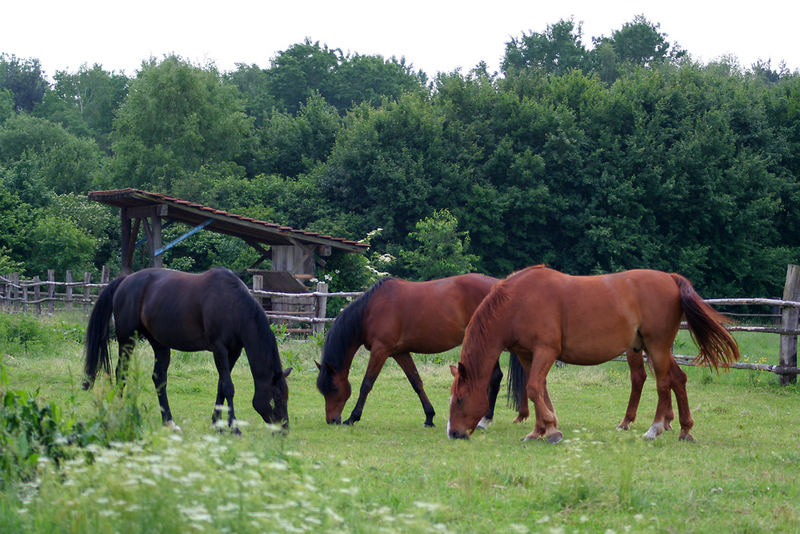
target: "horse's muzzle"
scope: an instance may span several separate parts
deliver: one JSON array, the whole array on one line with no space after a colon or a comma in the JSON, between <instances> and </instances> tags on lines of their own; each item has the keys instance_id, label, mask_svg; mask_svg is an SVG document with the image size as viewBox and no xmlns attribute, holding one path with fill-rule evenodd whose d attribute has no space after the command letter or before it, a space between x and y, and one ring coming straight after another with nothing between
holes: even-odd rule
<instances>
[{"instance_id":1,"label":"horse's muzzle","mask_svg":"<svg viewBox=\"0 0 800 534\"><path fill-rule=\"evenodd\" d=\"M448 432L448 437L451 439L469 439L469 437L467 433L462 431L452 430Z\"/></svg>"}]
</instances>

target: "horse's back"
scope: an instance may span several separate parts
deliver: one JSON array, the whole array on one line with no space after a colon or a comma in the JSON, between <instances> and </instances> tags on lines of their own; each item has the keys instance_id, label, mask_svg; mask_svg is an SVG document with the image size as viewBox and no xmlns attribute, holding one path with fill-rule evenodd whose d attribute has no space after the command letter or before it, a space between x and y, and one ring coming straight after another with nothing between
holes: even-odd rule
<instances>
[{"instance_id":1,"label":"horse's back","mask_svg":"<svg viewBox=\"0 0 800 534\"><path fill-rule=\"evenodd\" d=\"M679 290L669 274L652 270L635 270L603 275L573 276L545 268L533 268L506 282L503 289L517 300L509 305L518 309L514 316L514 324L524 344L530 346L543 345L554 347L565 361L575 363L598 363L637 346L639 337L660 340L672 336L678 328L681 314Z\"/></svg>"},{"instance_id":2,"label":"horse's back","mask_svg":"<svg viewBox=\"0 0 800 534\"><path fill-rule=\"evenodd\" d=\"M367 336L373 345L377 340L398 351L429 353L442 352L460 344L463 338L465 328L474 311L497 280L485 275L473 273L434 280L418 282L399 279L393 279L384 284L381 292L371 299L365 319Z\"/></svg>"}]
</instances>

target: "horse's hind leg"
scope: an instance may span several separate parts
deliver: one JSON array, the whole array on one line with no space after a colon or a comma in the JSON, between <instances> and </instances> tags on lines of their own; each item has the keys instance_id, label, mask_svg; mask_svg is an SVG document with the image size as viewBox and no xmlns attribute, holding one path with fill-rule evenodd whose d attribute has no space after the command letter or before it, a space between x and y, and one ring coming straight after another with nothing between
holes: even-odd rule
<instances>
[{"instance_id":1,"label":"horse's hind leg","mask_svg":"<svg viewBox=\"0 0 800 534\"><path fill-rule=\"evenodd\" d=\"M159 347L153 346L155 358L154 369L152 377L161 410L162 420L164 425L180 432L180 428L174 423L170 409L166 391L167 381L167 372L170 362L170 349L165 347Z\"/></svg>"},{"instance_id":2,"label":"horse's hind leg","mask_svg":"<svg viewBox=\"0 0 800 534\"><path fill-rule=\"evenodd\" d=\"M118 334L118 344L119 348L118 353L118 363L115 373L116 381L119 386L119 392L121 393L124 387L128 372L130 359L135 347L135 339L133 338L125 337Z\"/></svg>"},{"instance_id":3,"label":"horse's hind leg","mask_svg":"<svg viewBox=\"0 0 800 534\"><path fill-rule=\"evenodd\" d=\"M630 424L635 421L643 387L647 377L644 362L643 352L635 350L629 350L626 354L630 372L631 390L628 404L624 418L617 428L623 430L629 430Z\"/></svg>"},{"instance_id":4,"label":"horse's hind leg","mask_svg":"<svg viewBox=\"0 0 800 534\"><path fill-rule=\"evenodd\" d=\"M679 384L673 382L673 365L677 366L671 353L669 346L663 347L653 347L653 343L648 343L648 354L651 360L655 375L658 400L656 411L652 425L644 435L645 439L655 439L667 428L668 418L672 414L671 397L671 389L676 387L677 396L682 403L681 398L686 399L685 388L681 395ZM688 412L688 402L684 411ZM679 368L679 373L683 373Z\"/></svg>"},{"instance_id":5,"label":"horse's hind leg","mask_svg":"<svg viewBox=\"0 0 800 534\"><path fill-rule=\"evenodd\" d=\"M686 390L687 375L678 365L676 361L672 358L670 370L670 378L671 386L675 394L681 427L681 431L679 436L679 440L693 441L690 431L694 424L690 412ZM668 415L672 417L671 408ZM670 421L673 418L669 417Z\"/></svg>"},{"instance_id":6,"label":"horse's hind leg","mask_svg":"<svg viewBox=\"0 0 800 534\"><path fill-rule=\"evenodd\" d=\"M419 397L426 417L424 426L429 427L434 427L433 419L435 414L434 409L424 390L422 381L419 375L416 367L410 354L408 352L393 356L404 372L415 392Z\"/></svg>"},{"instance_id":7,"label":"horse's hind leg","mask_svg":"<svg viewBox=\"0 0 800 534\"><path fill-rule=\"evenodd\" d=\"M486 429L493 419L497 396L498 396L503 375L500 365L498 361L493 370L490 380L488 393L490 406L489 409L482 419L478 422L477 427L482 429Z\"/></svg>"},{"instance_id":8,"label":"horse's hind leg","mask_svg":"<svg viewBox=\"0 0 800 534\"><path fill-rule=\"evenodd\" d=\"M382 347L377 347L373 345L368 363L366 372L360 388L359 395L355 406L349 417L341 424L350 425L360 420L366 399L374 384L388 356L387 351Z\"/></svg>"}]
</instances>

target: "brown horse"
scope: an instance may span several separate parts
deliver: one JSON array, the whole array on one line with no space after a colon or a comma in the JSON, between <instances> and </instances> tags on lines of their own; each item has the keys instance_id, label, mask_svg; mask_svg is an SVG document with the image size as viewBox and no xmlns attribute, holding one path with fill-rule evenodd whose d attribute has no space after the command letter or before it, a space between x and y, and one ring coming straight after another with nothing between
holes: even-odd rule
<instances>
[{"instance_id":1,"label":"brown horse","mask_svg":"<svg viewBox=\"0 0 800 534\"><path fill-rule=\"evenodd\" d=\"M592 365L603 363L626 351L646 351L654 370L658 399L654 421L644 437L653 440L667 428L671 389L675 392L681 429L679 439L691 440L692 421L685 387L686 375L675 363L671 349L683 316L700 350L697 360L715 367L727 367L741 357L737 344L722 324L727 319L704 303L687 279L679 275L650 270L635 270L599 276L570 276L542 266L534 266L515 273L494 286L476 311L467 328L458 366L450 366L454 376L447 433L450 438L468 438L487 406L486 387L491 368L496 363L501 350L508 349L516 353L527 373L527 395L534 403L536 421L534 429L525 439L545 438L554 444L563 438L557 427L557 420L546 386L546 374L557 359L571 364Z\"/></svg>"},{"instance_id":2,"label":"brown horse","mask_svg":"<svg viewBox=\"0 0 800 534\"><path fill-rule=\"evenodd\" d=\"M393 357L403 370L422 404L425 415L425 426L433 426L434 410L424 390L422 382L410 353L434 354L448 350L461 344L466 326L474 311L498 279L475 273L422 282L415 282L394 278L386 278L379 281L340 313L326 337L316 385L325 398L326 422L340 423L343 409L352 391L348 378L353 356L362 345L371 353L357 402L350 416L343 424L352 424L360 419L367 396L387 359ZM485 424L491 420L502 374L496 361L492 372L491 389L487 386L491 409L484 410Z\"/></svg>"},{"instance_id":3,"label":"brown horse","mask_svg":"<svg viewBox=\"0 0 800 534\"><path fill-rule=\"evenodd\" d=\"M124 383L129 359L139 335L146 338L154 349L155 362L152 376L161 409L163 424L179 430L173 421L167 397L166 385L171 349L186 351L211 350L219 375L216 406L211 419L215 424L220 416L220 407L225 400L228 406L228 425L237 433L233 405L234 387L230 374L243 348L246 352L254 382L253 406L267 424L281 424L288 429L287 401L288 397L287 377L291 369L282 370L276 339L263 310L240 279L228 269L216 268L201 274L192 274L160 268L150 268L115 279L101 292L94 307L87 327L84 389L88 389L94 382L99 366L110 373L108 349L109 325L113 313L116 335L119 346L119 360L116 372L117 382Z\"/></svg>"}]
</instances>

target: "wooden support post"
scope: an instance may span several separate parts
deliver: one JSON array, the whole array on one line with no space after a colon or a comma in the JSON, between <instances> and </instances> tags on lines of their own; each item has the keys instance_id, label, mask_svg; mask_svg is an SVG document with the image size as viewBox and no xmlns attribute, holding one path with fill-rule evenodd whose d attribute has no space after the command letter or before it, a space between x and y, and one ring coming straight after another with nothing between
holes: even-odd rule
<instances>
[{"instance_id":1,"label":"wooden support post","mask_svg":"<svg viewBox=\"0 0 800 534\"><path fill-rule=\"evenodd\" d=\"M72 284L73 282L73 274L72 270L67 270L66 273L65 280L66 284L65 289L65 310L72 310L73 290Z\"/></svg>"},{"instance_id":2,"label":"wooden support post","mask_svg":"<svg viewBox=\"0 0 800 534\"><path fill-rule=\"evenodd\" d=\"M134 244L138 230L138 223L135 232L132 232L131 223L131 219L128 213L128 209L123 207L120 212L121 220L121 271L124 274L130 274L132 271L132 259L134 248Z\"/></svg>"},{"instance_id":3,"label":"wooden support post","mask_svg":"<svg viewBox=\"0 0 800 534\"><path fill-rule=\"evenodd\" d=\"M780 342L779 365L787 367L797 367L797 335L781 335ZM783 300L792 301L796 301L800 300L800 266L793 264L789 264L787 270L786 279L783 296ZM800 312L797 308L791 308L787 307L782 309L782 320L781 327L785 330L796 330L798 327L798 316ZM796 383L797 377L795 374L789 375L784 374L779 376L781 385Z\"/></svg>"},{"instance_id":4,"label":"wooden support post","mask_svg":"<svg viewBox=\"0 0 800 534\"><path fill-rule=\"evenodd\" d=\"M316 297L316 312L315 317L318 319L323 319L326 317L327 309L327 299L328 285L324 282L318 282L316 291L319 293L323 293L326 295L320 295ZM322 321L316 321L312 323L312 331L314 335L319 334L324 332L325 323Z\"/></svg>"},{"instance_id":5,"label":"wooden support post","mask_svg":"<svg viewBox=\"0 0 800 534\"><path fill-rule=\"evenodd\" d=\"M91 310L90 297L91 297L89 284L91 283L91 274L88 272L84 272L84 290L83 294L84 298L83 309L84 314L88 314Z\"/></svg>"},{"instance_id":6,"label":"wooden support post","mask_svg":"<svg viewBox=\"0 0 800 534\"><path fill-rule=\"evenodd\" d=\"M41 295L41 290L40 285L41 279L37 274L33 279L34 287L34 291L35 313L37 316L41 315L41 301L40 303Z\"/></svg>"},{"instance_id":7,"label":"wooden support post","mask_svg":"<svg viewBox=\"0 0 800 534\"><path fill-rule=\"evenodd\" d=\"M55 277L53 269L48 269L48 314L51 315L54 313L55 283Z\"/></svg>"},{"instance_id":8,"label":"wooden support post","mask_svg":"<svg viewBox=\"0 0 800 534\"><path fill-rule=\"evenodd\" d=\"M107 265L103 265L101 272L101 283L106 285L109 281L110 277L110 270L108 266Z\"/></svg>"},{"instance_id":9,"label":"wooden support post","mask_svg":"<svg viewBox=\"0 0 800 534\"><path fill-rule=\"evenodd\" d=\"M157 207L153 209L153 214L150 218L151 224L152 239L150 241L151 246L150 250L153 266L159 268L163 267L163 254L156 255L155 252L162 248L163 243L162 240L162 224L160 214Z\"/></svg>"},{"instance_id":10,"label":"wooden support post","mask_svg":"<svg viewBox=\"0 0 800 534\"><path fill-rule=\"evenodd\" d=\"M263 290L263 276L259 274L254 274L252 283L253 285L253 290L259 291ZM260 296L255 296L256 300L263 309L264 305L263 298Z\"/></svg>"}]
</instances>

